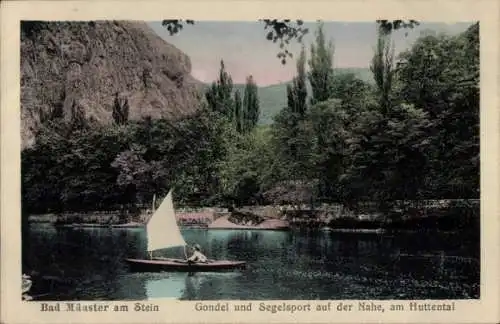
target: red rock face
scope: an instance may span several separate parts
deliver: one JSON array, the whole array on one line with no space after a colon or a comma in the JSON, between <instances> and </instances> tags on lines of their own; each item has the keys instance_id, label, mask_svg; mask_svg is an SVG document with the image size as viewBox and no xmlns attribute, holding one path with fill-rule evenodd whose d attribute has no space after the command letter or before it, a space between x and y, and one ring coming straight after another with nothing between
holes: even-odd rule
<instances>
[{"instance_id":1,"label":"red rock face","mask_svg":"<svg viewBox=\"0 0 500 324\"><path fill-rule=\"evenodd\" d=\"M43 119L51 118L55 115L61 115L66 120L71 120L76 107L78 111L82 111L85 118L102 123L111 123L113 102L117 93L122 100L128 100L130 109L129 119L138 119L145 116L174 119L193 113L200 105L201 100L200 83L190 75L191 65L189 57L172 45L160 38L146 23L122 21L102 21L97 22L49 22L23 23L21 30L21 103L22 139L23 147L31 145Z\"/></svg>"}]
</instances>

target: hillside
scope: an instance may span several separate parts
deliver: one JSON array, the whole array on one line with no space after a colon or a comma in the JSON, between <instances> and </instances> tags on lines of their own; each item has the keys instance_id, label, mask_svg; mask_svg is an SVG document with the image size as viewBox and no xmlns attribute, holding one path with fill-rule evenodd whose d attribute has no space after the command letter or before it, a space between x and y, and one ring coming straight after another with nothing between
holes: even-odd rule
<instances>
[{"instance_id":1,"label":"hillside","mask_svg":"<svg viewBox=\"0 0 500 324\"><path fill-rule=\"evenodd\" d=\"M191 113L198 107L200 100L200 83L190 76L191 64L188 56L158 36L146 23L122 21L76 22L49 22L27 21L21 23L21 100L22 144L24 148L33 144L37 132L46 120L60 118L66 122L70 122L75 114L83 115L83 119L103 124L111 122L113 105L117 94L121 103L128 102L130 119L138 119L144 116L175 118Z\"/></svg>"},{"instance_id":2,"label":"hillside","mask_svg":"<svg viewBox=\"0 0 500 324\"><path fill-rule=\"evenodd\" d=\"M275 115L287 104L286 91L286 86L292 82L290 81L282 83L259 88L259 94L261 109L260 124L271 124ZM352 73L358 78L369 83L374 83L370 68L336 68L336 74L345 74ZM308 83L308 91L311 91ZM244 85L240 86L244 88Z\"/></svg>"},{"instance_id":3,"label":"hillside","mask_svg":"<svg viewBox=\"0 0 500 324\"><path fill-rule=\"evenodd\" d=\"M286 86L292 82L290 81L267 86L262 86L258 88L258 93L260 101L261 110L261 114L259 123L264 125L271 124L275 115L287 104L286 91ZM369 68L337 68L335 73L342 74L352 73L358 78L369 83L374 83L372 74ZM239 89L240 93L243 94L245 86L244 84L234 84L234 90Z\"/></svg>"}]
</instances>

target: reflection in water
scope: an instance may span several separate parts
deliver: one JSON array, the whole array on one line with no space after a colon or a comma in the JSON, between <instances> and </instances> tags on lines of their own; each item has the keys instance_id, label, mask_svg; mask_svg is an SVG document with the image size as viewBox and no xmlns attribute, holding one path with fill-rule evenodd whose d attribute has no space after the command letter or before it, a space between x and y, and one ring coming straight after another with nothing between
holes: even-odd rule
<instances>
[{"instance_id":1,"label":"reflection in water","mask_svg":"<svg viewBox=\"0 0 500 324\"><path fill-rule=\"evenodd\" d=\"M184 273L169 273L165 278L161 279L149 280L145 280L145 286L147 298L150 299L166 298L173 299L179 299L182 295L186 287L185 277L188 275Z\"/></svg>"},{"instance_id":2,"label":"reflection in water","mask_svg":"<svg viewBox=\"0 0 500 324\"><path fill-rule=\"evenodd\" d=\"M219 294L223 295L226 291L225 282L235 280L240 273L235 272L233 273L162 273L155 276L152 274L131 274L123 277L124 281L123 288L126 283L135 282L140 284L134 284L134 288L141 284L144 287L145 299L181 299L186 300L211 299L206 295Z\"/></svg>"},{"instance_id":3,"label":"reflection in water","mask_svg":"<svg viewBox=\"0 0 500 324\"><path fill-rule=\"evenodd\" d=\"M242 276L240 272L206 273L198 272L198 273L185 274L185 289L181 299L186 300L222 299L229 294L234 293L233 289L237 287L233 285L238 282L238 277Z\"/></svg>"},{"instance_id":4,"label":"reflection in water","mask_svg":"<svg viewBox=\"0 0 500 324\"><path fill-rule=\"evenodd\" d=\"M360 299L475 298L479 297L479 245L456 234L408 234L392 235L358 234L308 231L304 232L182 229L183 234L189 244L198 243L210 259L244 260L248 262L247 270L223 273L130 273L124 259L128 257L146 257L147 238L143 229L113 229L101 228L72 230L41 226L33 226L23 239L23 272L28 273L34 269L40 274L39 279L34 279L33 293L43 295L38 299L135 300L170 298L189 300L233 299ZM184 256L183 248L159 251L157 255ZM41 285L48 277L55 278L50 285Z\"/></svg>"}]
</instances>

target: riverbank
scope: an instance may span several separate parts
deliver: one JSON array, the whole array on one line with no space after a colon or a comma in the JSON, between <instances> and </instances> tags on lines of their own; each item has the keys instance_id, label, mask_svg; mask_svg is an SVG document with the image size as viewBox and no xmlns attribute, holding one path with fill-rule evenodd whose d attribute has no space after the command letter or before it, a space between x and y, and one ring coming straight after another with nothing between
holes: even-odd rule
<instances>
[{"instance_id":1,"label":"riverbank","mask_svg":"<svg viewBox=\"0 0 500 324\"><path fill-rule=\"evenodd\" d=\"M207 229L241 229L264 230L286 230L290 228L290 225L288 221L277 219L267 219L257 224L253 225L248 223L244 224L238 224L230 221L230 216L223 216L218 218L212 223L208 225Z\"/></svg>"},{"instance_id":2,"label":"riverbank","mask_svg":"<svg viewBox=\"0 0 500 324\"><path fill-rule=\"evenodd\" d=\"M78 226L83 227L133 227L144 226L151 215L151 211L147 210L137 214L124 214L118 211L100 211L78 212L66 212L58 214L53 213L28 215L27 220L30 223L48 223L63 227L74 227ZM189 210L181 212L176 212L176 218L180 225L185 226L205 226L213 221L215 216L225 211L214 210L208 209Z\"/></svg>"},{"instance_id":3,"label":"riverbank","mask_svg":"<svg viewBox=\"0 0 500 324\"><path fill-rule=\"evenodd\" d=\"M295 228L321 229L334 231L363 232L398 231L427 231L431 230L446 231L477 231L479 234L480 222L480 214L479 209L475 210L470 210L462 209L460 210L436 210L425 215L415 215L411 216L405 215L380 215L371 219L362 219L351 217L341 217L328 220L312 219L294 219L290 221L290 227Z\"/></svg>"},{"instance_id":4,"label":"riverbank","mask_svg":"<svg viewBox=\"0 0 500 324\"><path fill-rule=\"evenodd\" d=\"M366 205L355 210L338 205L319 206L313 209L303 205L300 209L287 206L253 206L236 209L231 211L206 208L176 212L176 216L179 226L215 229L259 229L280 230L292 228L301 228L320 229L336 231L345 231L370 232L398 230L471 230L479 229L480 212L479 203L453 203L436 201L440 203L428 204L419 208L394 209L385 213L378 212L375 208ZM143 227L150 214L146 211L139 215L124 217L118 212L98 212L31 215L27 218L29 223L51 223L55 225L69 227Z\"/></svg>"}]
</instances>

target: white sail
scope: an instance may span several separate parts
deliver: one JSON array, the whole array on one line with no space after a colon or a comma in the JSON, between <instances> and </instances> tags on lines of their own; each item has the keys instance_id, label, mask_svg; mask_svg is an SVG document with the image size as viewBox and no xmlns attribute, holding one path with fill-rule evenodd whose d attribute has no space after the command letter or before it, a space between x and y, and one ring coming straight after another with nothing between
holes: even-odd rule
<instances>
[{"instance_id":1,"label":"white sail","mask_svg":"<svg viewBox=\"0 0 500 324\"><path fill-rule=\"evenodd\" d=\"M186 243L177 224L172 198L172 192L170 191L167 196L162 202L158 209L154 212L146 226L148 241L148 252L151 251L173 247L181 246L185 246Z\"/></svg>"}]
</instances>

